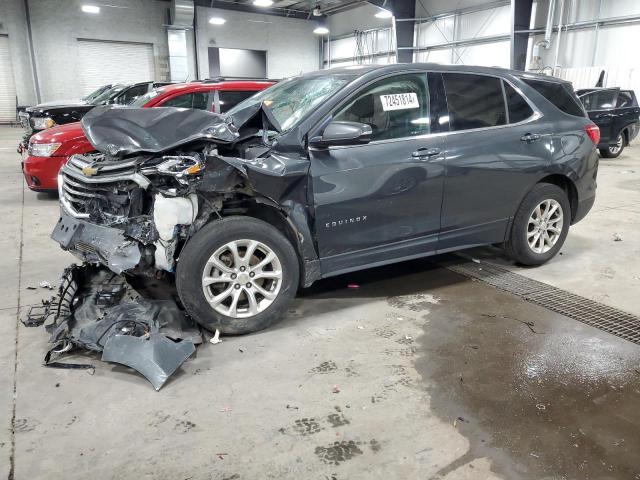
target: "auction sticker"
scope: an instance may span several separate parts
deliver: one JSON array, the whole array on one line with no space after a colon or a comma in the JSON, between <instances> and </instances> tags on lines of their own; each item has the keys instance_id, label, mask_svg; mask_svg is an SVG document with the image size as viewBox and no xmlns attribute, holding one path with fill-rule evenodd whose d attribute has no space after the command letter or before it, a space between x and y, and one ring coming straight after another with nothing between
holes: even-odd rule
<instances>
[{"instance_id":1,"label":"auction sticker","mask_svg":"<svg viewBox=\"0 0 640 480\"><path fill-rule=\"evenodd\" d=\"M419 108L419 104L417 94L413 92L409 93L402 93L396 94L380 95L382 106L384 111L411 109Z\"/></svg>"}]
</instances>

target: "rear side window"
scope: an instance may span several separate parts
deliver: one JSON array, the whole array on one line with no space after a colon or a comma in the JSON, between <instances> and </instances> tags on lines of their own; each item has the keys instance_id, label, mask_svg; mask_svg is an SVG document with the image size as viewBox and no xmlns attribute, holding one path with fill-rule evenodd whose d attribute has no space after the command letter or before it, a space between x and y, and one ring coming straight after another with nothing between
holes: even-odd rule
<instances>
[{"instance_id":1,"label":"rear side window","mask_svg":"<svg viewBox=\"0 0 640 480\"><path fill-rule=\"evenodd\" d=\"M380 80L366 87L354 97L334 115L333 120L357 122L370 125L372 129L372 140L379 140L408 137L430 133L430 126L427 83L425 73L398 75Z\"/></svg>"},{"instance_id":2,"label":"rear side window","mask_svg":"<svg viewBox=\"0 0 640 480\"><path fill-rule=\"evenodd\" d=\"M634 95L632 91L620 91L618 96L616 108L621 108L632 107L637 106L637 102Z\"/></svg>"},{"instance_id":3,"label":"rear side window","mask_svg":"<svg viewBox=\"0 0 640 480\"><path fill-rule=\"evenodd\" d=\"M547 81L528 79L521 79L528 85L534 89L558 108L565 113L575 116L584 117L585 115L573 93L562 83Z\"/></svg>"},{"instance_id":4,"label":"rear side window","mask_svg":"<svg viewBox=\"0 0 640 480\"><path fill-rule=\"evenodd\" d=\"M523 97L507 82L503 82L507 101L509 117L509 124L517 123L525 120L532 116L534 113L532 109Z\"/></svg>"},{"instance_id":5,"label":"rear side window","mask_svg":"<svg viewBox=\"0 0 640 480\"><path fill-rule=\"evenodd\" d=\"M615 94L616 92L613 90L605 90L601 91L596 91L586 95L580 97L584 106L587 111L602 110L610 109L614 108Z\"/></svg>"},{"instance_id":6,"label":"rear side window","mask_svg":"<svg viewBox=\"0 0 640 480\"><path fill-rule=\"evenodd\" d=\"M225 113L239 103L252 96L257 92L253 91L219 91L219 95L220 113Z\"/></svg>"},{"instance_id":7,"label":"rear side window","mask_svg":"<svg viewBox=\"0 0 640 480\"><path fill-rule=\"evenodd\" d=\"M501 79L494 77L480 75L457 73L442 73L448 105L450 129L453 131L497 126L506 124L506 108L502 88Z\"/></svg>"}]
</instances>

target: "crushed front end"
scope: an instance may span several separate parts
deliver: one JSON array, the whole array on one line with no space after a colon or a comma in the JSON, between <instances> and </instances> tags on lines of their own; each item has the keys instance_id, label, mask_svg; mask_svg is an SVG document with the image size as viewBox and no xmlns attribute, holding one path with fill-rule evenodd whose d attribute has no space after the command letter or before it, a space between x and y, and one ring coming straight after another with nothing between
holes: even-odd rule
<instances>
[{"instance_id":1,"label":"crushed front end","mask_svg":"<svg viewBox=\"0 0 640 480\"><path fill-rule=\"evenodd\" d=\"M144 156L123 161L110 159L103 154L74 155L61 170L58 180L61 209L61 216L52 234L54 240L84 262L102 264L118 274L135 269L137 273L152 273L155 269L173 271L175 250L179 241L185 239L192 224L198 214L198 198L186 180L181 183L180 176L198 174L202 164L198 155L164 157L155 165L142 166L148 158Z\"/></svg>"},{"instance_id":2,"label":"crushed front end","mask_svg":"<svg viewBox=\"0 0 640 480\"><path fill-rule=\"evenodd\" d=\"M171 331L189 332L194 324L182 307L175 289L174 274L181 251L193 235L203 226L224 216L246 214L257 206L267 204L286 213L286 218L305 219L296 196L304 196L308 159L273 154L253 126L243 133L220 116L206 112L171 108L161 109L101 110L97 108L82 119L83 130L99 153L72 156L61 169L58 179L61 216L50 236L64 248L84 263L80 270L74 270L73 293L67 300L69 314L55 316L56 331L50 340L60 349L59 342L87 349L102 351L104 360L122 363L141 371L158 389L172 370L188 357L189 346L195 343L190 333L166 334L166 327L156 321L157 312L170 312L155 303L156 298L146 296L131 286L159 279L175 290L169 298L175 303L174 317L181 319ZM123 295L102 295L102 291L111 289L110 284L125 285ZM86 333L108 331L108 343L100 342ZM295 241L309 238L307 227L296 228ZM99 305L106 297L110 303L107 308ZM310 249L311 241L305 241L305 248ZM157 373L158 365L168 365Z\"/></svg>"}]
</instances>

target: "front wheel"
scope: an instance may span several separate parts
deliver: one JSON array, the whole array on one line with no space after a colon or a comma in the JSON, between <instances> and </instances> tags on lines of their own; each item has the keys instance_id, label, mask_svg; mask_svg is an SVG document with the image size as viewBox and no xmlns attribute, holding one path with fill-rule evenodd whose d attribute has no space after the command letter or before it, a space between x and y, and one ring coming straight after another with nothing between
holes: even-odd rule
<instances>
[{"instance_id":1,"label":"front wheel","mask_svg":"<svg viewBox=\"0 0 640 480\"><path fill-rule=\"evenodd\" d=\"M553 184L539 183L526 196L515 215L510 234L505 246L506 253L518 263L531 266L540 265L546 262L555 256L562 246L566 238L571 221L571 209L566 193L559 187Z\"/></svg>"},{"instance_id":2,"label":"front wheel","mask_svg":"<svg viewBox=\"0 0 640 480\"><path fill-rule=\"evenodd\" d=\"M281 232L266 222L250 217L235 216L215 221L202 228L189 240L179 258L176 276L178 293L188 313L203 327L212 331L217 329L226 334L244 334L264 329L280 319L297 290L299 279L299 265L295 249Z\"/></svg>"},{"instance_id":3,"label":"front wheel","mask_svg":"<svg viewBox=\"0 0 640 480\"><path fill-rule=\"evenodd\" d=\"M624 137L621 132L616 139L615 143L605 148L599 149L601 156L607 158L617 158L623 151L625 146Z\"/></svg>"}]
</instances>

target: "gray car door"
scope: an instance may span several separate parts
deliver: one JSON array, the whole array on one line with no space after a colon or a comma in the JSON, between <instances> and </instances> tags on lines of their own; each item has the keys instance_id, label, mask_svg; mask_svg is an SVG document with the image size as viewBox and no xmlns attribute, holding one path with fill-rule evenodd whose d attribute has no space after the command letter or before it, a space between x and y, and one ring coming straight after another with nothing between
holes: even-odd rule
<instances>
[{"instance_id":1,"label":"gray car door","mask_svg":"<svg viewBox=\"0 0 640 480\"><path fill-rule=\"evenodd\" d=\"M371 126L373 133L370 143L361 145L338 146L310 151L312 184L315 210L317 239L323 272L345 271L358 266L385 262L418 254L435 249L440 222L443 174L442 136L431 134L427 76L424 71L392 75L372 82L350 96L333 114L332 120L365 123ZM398 102L399 98L411 98L409 102Z\"/></svg>"},{"instance_id":2,"label":"gray car door","mask_svg":"<svg viewBox=\"0 0 640 480\"><path fill-rule=\"evenodd\" d=\"M477 245L502 242L510 219L527 190L550 162L553 149L552 125L540 120L541 115L516 87L499 78L487 75L460 73L442 73L448 106L450 133L446 135L446 172L444 186L441 227L438 251L445 251Z\"/></svg>"}]
</instances>

